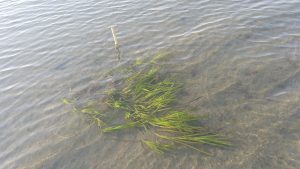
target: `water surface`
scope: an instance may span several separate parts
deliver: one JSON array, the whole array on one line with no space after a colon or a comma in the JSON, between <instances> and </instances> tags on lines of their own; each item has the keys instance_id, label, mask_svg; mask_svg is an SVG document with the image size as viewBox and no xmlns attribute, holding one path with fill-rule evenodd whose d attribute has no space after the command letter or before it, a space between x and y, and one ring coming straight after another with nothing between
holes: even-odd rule
<instances>
[{"instance_id":1,"label":"water surface","mask_svg":"<svg viewBox=\"0 0 300 169\"><path fill-rule=\"evenodd\" d=\"M234 0L188 0L184 1L128 0L109 1L81 0L74 1L42 0L18 0L8 1L0 0L0 168L6 169L15 168L67 168L73 169L90 168L113 169L194 169L198 168L211 169L260 169L289 169L300 168L300 28L300 0L265 0L261 1L251 0L238 1ZM171 72L181 72L177 75L185 82L185 95L181 97L182 103L198 98L188 106L197 114L208 115L207 125L214 131L220 131L233 141L235 146L227 149L209 149L215 156L206 156L197 152L187 150L177 151L172 154L158 155L144 148L141 144L136 142L112 140L100 134L97 128L88 124L82 116L72 113L71 107L63 105L59 99L69 96L71 92L82 100L89 98L99 99L97 94L102 92L114 79L104 75L111 70L125 65L139 57L150 58L159 51L169 51L172 57L166 64L166 69ZM109 27L117 24L117 35L120 41L123 60L119 64L115 54L112 37ZM136 139L139 135L128 135L123 138ZM125 72L119 72L118 78L127 76Z\"/></svg>"}]
</instances>

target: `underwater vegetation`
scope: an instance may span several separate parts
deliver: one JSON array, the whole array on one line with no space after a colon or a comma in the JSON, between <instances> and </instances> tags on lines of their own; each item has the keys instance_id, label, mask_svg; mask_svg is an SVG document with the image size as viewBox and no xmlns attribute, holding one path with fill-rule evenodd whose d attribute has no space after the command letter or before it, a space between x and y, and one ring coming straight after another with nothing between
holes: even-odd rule
<instances>
[{"instance_id":1,"label":"underwater vegetation","mask_svg":"<svg viewBox=\"0 0 300 169\"><path fill-rule=\"evenodd\" d=\"M168 74L161 71L163 66L156 63L165 55L158 55L146 64L139 58L134 65L130 67L129 75L125 78L117 85L106 91L104 101L108 108L105 110L97 110L102 108L97 108L86 106L80 109L76 109L76 111L85 114L89 120L98 126L103 133L121 132L130 129L135 129L146 133L151 136L138 140L151 150L158 153L162 153L179 148L189 148L205 154L211 154L201 148L205 145L221 147L225 147L231 145L224 137L212 132L206 127L201 124L201 117L192 114L187 110L176 107L176 102L180 99L178 94L182 91L184 83L178 80L175 75ZM64 104L75 104L67 99L63 99Z\"/></svg>"}]
</instances>

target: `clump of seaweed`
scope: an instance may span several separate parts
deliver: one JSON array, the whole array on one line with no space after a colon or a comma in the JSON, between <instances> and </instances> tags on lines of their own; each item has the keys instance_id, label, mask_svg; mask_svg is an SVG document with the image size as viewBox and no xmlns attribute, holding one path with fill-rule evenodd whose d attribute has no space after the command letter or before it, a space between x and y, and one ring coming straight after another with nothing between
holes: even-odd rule
<instances>
[{"instance_id":1,"label":"clump of seaweed","mask_svg":"<svg viewBox=\"0 0 300 169\"><path fill-rule=\"evenodd\" d=\"M141 140L142 143L152 150L158 153L163 153L171 150L180 145L180 146L193 149L206 154L210 154L202 149L201 150L201 145L219 146L228 146L231 144L222 137L217 134L212 133L205 127L200 125L199 121L201 118L191 114L186 111L178 110L173 108L177 98L178 94L183 88L183 84L181 83L173 76L161 73L161 66L156 63L157 57L155 57L155 60L150 62L150 64L142 69L137 69L143 62L139 60L129 77L123 80L121 85L113 89L106 92L105 102L111 110L117 111L119 116L122 118L121 122L106 122L104 116L109 116L109 114L103 114L99 111L89 108L84 108L79 111L84 113L100 127L104 133L116 132L130 128L140 128L151 134L153 139L145 139Z\"/></svg>"}]
</instances>

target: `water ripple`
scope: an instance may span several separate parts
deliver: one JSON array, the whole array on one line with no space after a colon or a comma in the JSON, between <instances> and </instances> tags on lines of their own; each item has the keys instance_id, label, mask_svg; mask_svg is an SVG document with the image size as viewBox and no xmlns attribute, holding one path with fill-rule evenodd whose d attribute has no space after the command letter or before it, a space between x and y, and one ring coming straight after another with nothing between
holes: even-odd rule
<instances>
[{"instance_id":1,"label":"water ripple","mask_svg":"<svg viewBox=\"0 0 300 169\"><path fill-rule=\"evenodd\" d=\"M26 0L14 1L0 1L0 162L0 168L148 168L250 168L299 168L299 113L297 109L299 94L300 24L299 20L300 10L299 0L279 1L268 0L222 1L201 0L175 1L141 0L137 1L127 0L112 1L106 0L99 1L89 0L66 1ZM175 70L185 72L181 78L189 84L202 84L189 86L186 92L190 94L187 100L199 94L205 95L194 107L198 109L199 113L208 112L213 119L207 123L213 128L221 128L231 137L237 138L237 147L233 150L213 150L217 156L211 157L185 152L169 156L158 156L148 151L139 143L104 139L95 127L89 128L87 123L78 115L70 114L71 108L61 104L60 99L69 95L70 90L83 100L89 97L100 98L92 94L99 90L102 91L113 79L104 75L114 68L120 68L139 57L148 58L158 50L168 50L174 56L168 64ZM109 27L117 24L117 32L124 61L118 64ZM125 72L119 72L115 78L120 79L126 77ZM129 135L130 139L138 137Z\"/></svg>"}]
</instances>

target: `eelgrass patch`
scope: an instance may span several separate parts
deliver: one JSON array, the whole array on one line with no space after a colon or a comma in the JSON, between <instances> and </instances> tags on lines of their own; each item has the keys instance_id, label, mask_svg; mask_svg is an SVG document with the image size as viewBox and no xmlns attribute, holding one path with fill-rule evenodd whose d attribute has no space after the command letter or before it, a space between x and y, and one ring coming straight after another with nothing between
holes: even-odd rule
<instances>
[{"instance_id":1,"label":"eelgrass patch","mask_svg":"<svg viewBox=\"0 0 300 169\"><path fill-rule=\"evenodd\" d=\"M162 65L156 63L164 55L157 55L153 60L149 61L147 65L143 65L143 61L139 59L130 68L129 74L127 78L121 80L120 84L105 92L105 96L104 103L108 106L108 110L102 111L94 107L85 106L80 109L74 109L78 112L85 114L87 118L99 127L103 133L121 132L130 129L139 129L147 133L151 135L151 139L147 138L143 138L139 141L150 149L158 153L163 153L181 147L192 149L205 154L211 154L202 148L203 145L222 147L230 146L230 142L218 134L212 132L206 127L201 124L201 117L192 114L187 110L175 108L175 104L178 99L178 93L182 90L184 83L180 81L173 75L162 72ZM63 98L63 102L67 104L72 104L73 102ZM111 112L118 112L116 113L109 113ZM114 116L118 116L116 119Z\"/></svg>"}]
</instances>

